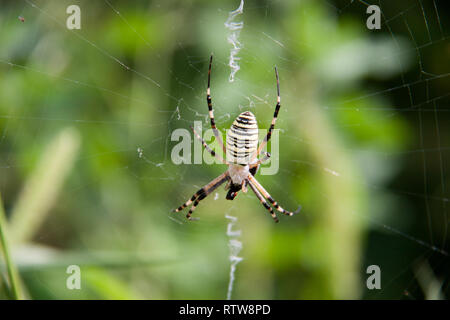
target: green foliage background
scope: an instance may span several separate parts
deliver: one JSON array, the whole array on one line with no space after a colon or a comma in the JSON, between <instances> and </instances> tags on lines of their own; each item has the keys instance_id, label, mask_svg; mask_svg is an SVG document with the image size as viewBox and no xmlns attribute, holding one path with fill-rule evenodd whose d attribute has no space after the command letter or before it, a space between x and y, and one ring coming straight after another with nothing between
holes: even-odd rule
<instances>
[{"instance_id":1,"label":"green foliage background","mask_svg":"<svg viewBox=\"0 0 450 320\"><path fill-rule=\"evenodd\" d=\"M382 30L366 29L366 4L362 1L245 1L244 14L235 19L244 23L237 81L229 83L227 30L223 27L229 12L238 7L239 1L0 1L0 188L8 221L0 227L6 231L11 255L18 268L23 297L37 299L225 299L229 276L229 253L225 214L237 215L243 249L239 254L245 259L238 265L233 299L369 299L446 298L449 293L448 222L448 142L450 138L448 109L449 73L448 6L444 1L381 1ZM172 131L202 120L204 129L208 126L205 95L208 58L213 51L212 95L218 127L227 129L239 112L249 109L257 116L260 128L268 128L276 101L274 64L280 69L282 107L277 124L280 131L280 170L277 175L257 177L278 202L290 210L301 204L302 213L292 218L283 216L277 225L252 194L241 194L232 202L226 200L223 188L202 202L195 213L199 222L188 223L170 211L190 197L195 191L225 170L224 165L174 165L170 159ZM366 268L374 263L382 269L382 290L369 291L366 287ZM72 3L81 7L82 30L66 30L66 9ZM81 266L82 290L66 289L66 268L73 264ZM2 262L0 298L11 297L6 265Z\"/></svg>"}]
</instances>

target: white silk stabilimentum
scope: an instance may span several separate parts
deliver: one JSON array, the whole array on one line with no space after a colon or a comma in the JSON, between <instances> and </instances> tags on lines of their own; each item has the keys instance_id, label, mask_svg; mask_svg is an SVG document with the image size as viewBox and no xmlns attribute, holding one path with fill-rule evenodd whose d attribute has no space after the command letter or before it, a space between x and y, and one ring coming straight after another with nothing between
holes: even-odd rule
<instances>
[{"instance_id":1,"label":"white silk stabilimentum","mask_svg":"<svg viewBox=\"0 0 450 320\"><path fill-rule=\"evenodd\" d=\"M233 22L233 19L237 16L243 13L244 0L241 0L240 6L235 10L230 12L227 20L225 23L225 27L231 31L231 32L227 38L228 41L232 46L229 59L229 65L231 69L230 77L229 78L229 82L234 82L234 77L236 73L240 68L238 62L240 59L237 55L241 48L241 43L239 42L239 38L240 30L243 28L244 24L243 22Z\"/></svg>"},{"instance_id":2,"label":"white silk stabilimentum","mask_svg":"<svg viewBox=\"0 0 450 320\"><path fill-rule=\"evenodd\" d=\"M233 288L233 282L234 284L236 266L239 262L243 260L243 258L238 256L238 255L242 248L242 242L236 239L241 236L241 230L233 230L234 225L237 221L237 217L231 216L227 214L224 216L231 221L227 224L227 233L226 233L229 238L229 242L230 254L229 259L231 263L230 270L230 276L227 294L227 300L230 300Z\"/></svg>"}]
</instances>

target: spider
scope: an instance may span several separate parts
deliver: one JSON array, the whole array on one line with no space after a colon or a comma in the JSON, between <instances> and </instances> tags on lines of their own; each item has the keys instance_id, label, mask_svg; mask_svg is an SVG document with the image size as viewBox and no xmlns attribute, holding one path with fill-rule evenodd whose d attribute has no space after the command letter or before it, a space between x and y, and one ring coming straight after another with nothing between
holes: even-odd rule
<instances>
[{"instance_id":1,"label":"spider","mask_svg":"<svg viewBox=\"0 0 450 320\"><path fill-rule=\"evenodd\" d=\"M213 56L211 55L209 63L207 95L207 102L211 126L215 137L226 156L227 161L208 146L204 139L200 137L192 126L191 127L196 137L201 141L203 146L211 155L215 157L224 164L228 165L228 169L222 174L200 189L187 201L173 212L178 212L192 204L190 209L186 216L188 220L196 220L191 215L201 200L205 198L217 188L225 182L227 182L226 189L228 192L225 199L233 200L241 189L246 194L248 185L262 204L270 213L275 222L279 221L272 207L268 204L267 199L276 210L286 215L291 216L299 212L301 208L300 205L295 212L287 211L280 206L254 177L258 170L261 163L269 159L271 154L265 152L263 158L257 159L270 138L275 125L280 108L280 97L279 80L277 68L275 66L275 71L277 86L277 102L270 128L264 139L258 147L258 128L256 118L250 111L246 111L240 114L234 121L231 127L227 132L226 147L224 145L221 137L215 123L210 92L210 85L211 69Z\"/></svg>"}]
</instances>

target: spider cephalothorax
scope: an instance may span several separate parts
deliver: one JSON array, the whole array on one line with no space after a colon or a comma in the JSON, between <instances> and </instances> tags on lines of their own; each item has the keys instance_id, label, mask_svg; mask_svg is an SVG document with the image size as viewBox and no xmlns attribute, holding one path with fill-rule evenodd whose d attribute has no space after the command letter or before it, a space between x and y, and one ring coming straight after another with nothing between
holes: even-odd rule
<instances>
[{"instance_id":1,"label":"spider cephalothorax","mask_svg":"<svg viewBox=\"0 0 450 320\"><path fill-rule=\"evenodd\" d=\"M224 164L228 165L228 169L221 175L199 190L186 202L174 211L177 212L192 204L190 209L186 216L190 221L192 219L191 215L200 201L226 181L228 192L225 199L233 200L240 190L247 193L247 186L249 186L263 205L271 214L276 223L278 219L273 209L267 202L267 199L276 210L285 214L291 216L299 211L300 207L295 212L287 211L280 206L278 204L254 177L259 167L259 165L270 157L270 153L264 153L263 158L257 159L270 138L275 125L280 107L280 94L278 73L276 67L275 69L277 84L277 102L271 125L265 138L258 147L258 128L256 118L250 111L246 111L240 114L234 121L231 127L227 132L226 148L216 127L214 117L210 92L210 80L212 60L212 55L209 62L208 76L207 101L211 124L216 140L226 156L226 162L219 154L215 153L197 133L192 129L197 138L201 140L203 145L211 155L215 157Z\"/></svg>"}]
</instances>

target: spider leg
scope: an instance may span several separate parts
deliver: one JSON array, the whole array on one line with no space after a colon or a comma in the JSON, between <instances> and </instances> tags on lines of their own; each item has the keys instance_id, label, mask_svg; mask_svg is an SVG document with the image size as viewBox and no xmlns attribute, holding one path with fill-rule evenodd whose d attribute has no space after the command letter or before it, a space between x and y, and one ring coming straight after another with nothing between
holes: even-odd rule
<instances>
[{"instance_id":1,"label":"spider leg","mask_svg":"<svg viewBox=\"0 0 450 320\"><path fill-rule=\"evenodd\" d=\"M250 180L248 180L248 183L250 187L255 194L266 209L268 210L275 222L279 222L278 218L277 218L276 214L258 190Z\"/></svg>"},{"instance_id":2,"label":"spider leg","mask_svg":"<svg viewBox=\"0 0 450 320\"><path fill-rule=\"evenodd\" d=\"M266 136L259 146L257 150L253 155L253 161L259 155L270 139L279 113L281 100L280 95L279 78L277 68L275 67L276 80L277 84L277 103L275 109L273 118L268 132Z\"/></svg>"},{"instance_id":3,"label":"spider leg","mask_svg":"<svg viewBox=\"0 0 450 320\"><path fill-rule=\"evenodd\" d=\"M213 110L212 103L212 101L210 93L210 82L211 70L213 55L211 55L210 58L208 73L208 78L207 97L207 101L209 113L209 116L211 124L212 129L215 137L222 149L224 153L225 155L226 153L226 149L223 142L222 138L217 128L216 127Z\"/></svg>"},{"instance_id":4,"label":"spider leg","mask_svg":"<svg viewBox=\"0 0 450 320\"><path fill-rule=\"evenodd\" d=\"M300 211L301 207L300 205L295 212L288 211L281 207L271 196L257 180L251 175L249 175L248 178L250 185L254 184L254 185L270 203L280 212L286 215L291 216L292 216Z\"/></svg>"},{"instance_id":5,"label":"spider leg","mask_svg":"<svg viewBox=\"0 0 450 320\"><path fill-rule=\"evenodd\" d=\"M196 137L201 141L203 146L208 152L222 163L224 164L228 164L223 158L222 156L218 154L208 146L208 145L204 140L195 130L192 126L190 126Z\"/></svg>"},{"instance_id":6,"label":"spider leg","mask_svg":"<svg viewBox=\"0 0 450 320\"><path fill-rule=\"evenodd\" d=\"M268 160L269 158L270 160L271 154L268 152L264 152L264 156L256 161L256 162L249 165L249 167L250 169L258 166L262 163Z\"/></svg>"},{"instance_id":7,"label":"spider leg","mask_svg":"<svg viewBox=\"0 0 450 320\"><path fill-rule=\"evenodd\" d=\"M182 210L188 206L192 204L192 206L189 211L187 215L186 214L187 219L192 220L191 216L193 211L194 211L200 201L207 197L209 194L222 184L229 179L228 173L225 172L200 189L187 201L178 208L173 211L178 212Z\"/></svg>"},{"instance_id":8,"label":"spider leg","mask_svg":"<svg viewBox=\"0 0 450 320\"><path fill-rule=\"evenodd\" d=\"M245 180L242 181L241 190L245 193L247 193L248 189L247 188L247 181Z\"/></svg>"}]
</instances>

